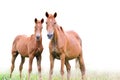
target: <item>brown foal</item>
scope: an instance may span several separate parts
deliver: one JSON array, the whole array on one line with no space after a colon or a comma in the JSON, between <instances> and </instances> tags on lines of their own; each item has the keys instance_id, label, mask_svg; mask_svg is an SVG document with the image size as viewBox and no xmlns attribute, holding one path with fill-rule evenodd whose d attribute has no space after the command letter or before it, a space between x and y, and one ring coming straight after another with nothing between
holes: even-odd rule
<instances>
[{"instance_id":1,"label":"brown foal","mask_svg":"<svg viewBox=\"0 0 120 80\"><path fill-rule=\"evenodd\" d=\"M43 50L42 39L42 24L44 21L44 19L38 20L36 19L38 18L35 18L34 22L35 20L34 34L33 34L29 37L28 37L25 35L18 35L13 42L12 49L12 62L11 69L10 78L12 75L12 73L14 69L14 66L15 60L19 53L21 56L21 62L19 67L20 75L20 79L22 76L22 71L23 65L25 61L25 57L29 57L29 63L28 76L28 80L30 80L30 74L32 70L32 64L34 57L36 57L38 70L39 74L39 80L42 80L41 73L41 55Z\"/></svg>"}]
</instances>

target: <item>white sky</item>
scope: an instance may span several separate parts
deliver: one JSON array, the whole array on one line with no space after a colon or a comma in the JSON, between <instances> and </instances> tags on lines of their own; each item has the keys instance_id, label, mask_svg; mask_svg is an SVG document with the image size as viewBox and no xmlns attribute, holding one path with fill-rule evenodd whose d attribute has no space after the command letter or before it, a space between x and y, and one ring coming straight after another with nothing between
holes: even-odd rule
<instances>
[{"instance_id":1,"label":"white sky","mask_svg":"<svg viewBox=\"0 0 120 80\"><path fill-rule=\"evenodd\" d=\"M64 30L73 30L77 32L80 36L82 38L83 44L83 53L87 71L88 70L105 71L118 71L120 72L120 43L120 1L118 0L18 0L4 0L0 1L0 53L0 72L3 71L7 71L10 69L11 63L11 49L12 43L16 35L23 34L29 35L33 34L34 28L34 19L35 17L39 19L43 18L46 20L45 13L47 10L50 14L51 13L57 12L57 16L56 21L57 19L58 24L62 26ZM49 40L47 39L46 32L45 24L44 22L43 35L43 42L44 48L42 60L42 66L43 72L47 68L49 71L49 55L48 48ZM18 70L19 65L20 61L20 56L18 56L16 62L15 67L16 65L15 70ZM59 70L58 69L59 66L60 68L60 61L56 60L55 65L55 69ZM26 61L24 65L24 69L28 69L28 59L26 59ZM34 58L33 68L36 69L36 61ZM74 68L74 60L70 63L72 64L72 68Z\"/></svg>"}]
</instances>

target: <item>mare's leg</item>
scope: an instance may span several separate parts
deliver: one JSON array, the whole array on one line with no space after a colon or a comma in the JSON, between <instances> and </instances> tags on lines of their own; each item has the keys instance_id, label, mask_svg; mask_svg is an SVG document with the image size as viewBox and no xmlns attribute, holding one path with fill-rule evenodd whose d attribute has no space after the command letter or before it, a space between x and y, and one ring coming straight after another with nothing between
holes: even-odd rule
<instances>
[{"instance_id":1,"label":"mare's leg","mask_svg":"<svg viewBox=\"0 0 120 80\"><path fill-rule=\"evenodd\" d=\"M70 71L71 67L67 59L65 62L65 63L67 71L67 80L70 80Z\"/></svg>"},{"instance_id":2,"label":"mare's leg","mask_svg":"<svg viewBox=\"0 0 120 80\"><path fill-rule=\"evenodd\" d=\"M82 75L82 80L85 80L85 66L82 54L78 57L79 59L80 68Z\"/></svg>"},{"instance_id":3,"label":"mare's leg","mask_svg":"<svg viewBox=\"0 0 120 80\"><path fill-rule=\"evenodd\" d=\"M53 69L54 65L54 58L50 53L50 67L49 76L49 80L52 80Z\"/></svg>"},{"instance_id":4,"label":"mare's leg","mask_svg":"<svg viewBox=\"0 0 120 80\"><path fill-rule=\"evenodd\" d=\"M65 54L64 53L60 55L61 65L61 74L62 80L64 80L64 70L65 58Z\"/></svg>"},{"instance_id":5,"label":"mare's leg","mask_svg":"<svg viewBox=\"0 0 120 80\"><path fill-rule=\"evenodd\" d=\"M28 80L30 80L30 76L32 69L32 64L34 56L33 57L32 52L30 56L29 54L29 63L28 76Z\"/></svg>"},{"instance_id":6,"label":"mare's leg","mask_svg":"<svg viewBox=\"0 0 120 80\"><path fill-rule=\"evenodd\" d=\"M23 65L25 61L25 57L21 56L21 62L19 67L20 75L20 80L22 77L22 73Z\"/></svg>"},{"instance_id":7,"label":"mare's leg","mask_svg":"<svg viewBox=\"0 0 120 80\"><path fill-rule=\"evenodd\" d=\"M41 71L41 54L40 56L36 56L37 62L38 71L39 75L39 80L42 80Z\"/></svg>"},{"instance_id":8,"label":"mare's leg","mask_svg":"<svg viewBox=\"0 0 120 80\"><path fill-rule=\"evenodd\" d=\"M16 57L17 57L18 53L19 52L14 53L13 51L12 54L12 58L11 63L12 61L11 69L10 78L11 78L13 70L14 70L15 65L14 65Z\"/></svg>"}]
</instances>

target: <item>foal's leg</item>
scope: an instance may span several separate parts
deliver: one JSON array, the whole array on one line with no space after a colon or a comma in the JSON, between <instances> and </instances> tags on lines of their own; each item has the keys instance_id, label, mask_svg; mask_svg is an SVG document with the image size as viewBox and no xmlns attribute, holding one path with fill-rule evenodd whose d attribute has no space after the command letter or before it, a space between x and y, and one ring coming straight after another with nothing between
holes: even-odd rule
<instances>
[{"instance_id":1,"label":"foal's leg","mask_svg":"<svg viewBox=\"0 0 120 80\"><path fill-rule=\"evenodd\" d=\"M54 65L54 58L50 53L50 67L49 76L49 80L52 80L53 69Z\"/></svg>"},{"instance_id":2,"label":"foal's leg","mask_svg":"<svg viewBox=\"0 0 120 80\"><path fill-rule=\"evenodd\" d=\"M23 65L25 61L25 57L21 56L21 62L19 67L20 75L20 80L22 77L22 73Z\"/></svg>"},{"instance_id":3,"label":"foal's leg","mask_svg":"<svg viewBox=\"0 0 120 80\"><path fill-rule=\"evenodd\" d=\"M38 71L39 75L39 80L42 80L41 71L41 54L40 56L36 56L37 62Z\"/></svg>"},{"instance_id":4,"label":"foal's leg","mask_svg":"<svg viewBox=\"0 0 120 80\"><path fill-rule=\"evenodd\" d=\"M15 55L12 51L12 58L11 62L12 62L11 68L10 79L12 77L12 73L14 69L15 65L14 65L16 57L17 57L18 53L15 53Z\"/></svg>"},{"instance_id":5,"label":"foal's leg","mask_svg":"<svg viewBox=\"0 0 120 80\"><path fill-rule=\"evenodd\" d=\"M82 75L82 80L85 80L85 67L83 58L82 53L79 57L79 62Z\"/></svg>"},{"instance_id":6,"label":"foal's leg","mask_svg":"<svg viewBox=\"0 0 120 80\"><path fill-rule=\"evenodd\" d=\"M30 55L29 58L29 63L28 76L28 80L30 80L30 76L32 69L32 64L34 56L32 55ZM31 54L32 54L32 53L31 52Z\"/></svg>"},{"instance_id":7,"label":"foal's leg","mask_svg":"<svg viewBox=\"0 0 120 80\"><path fill-rule=\"evenodd\" d=\"M62 80L64 80L64 70L65 58L65 54L61 54L60 56L61 62L61 72Z\"/></svg>"},{"instance_id":8,"label":"foal's leg","mask_svg":"<svg viewBox=\"0 0 120 80\"><path fill-rule=\"evenodd\" d=\"M70 71L71 67L67 59L65 62L65 63L67 70L67 80L70 80Z\"/></svg>"}]
</instances>

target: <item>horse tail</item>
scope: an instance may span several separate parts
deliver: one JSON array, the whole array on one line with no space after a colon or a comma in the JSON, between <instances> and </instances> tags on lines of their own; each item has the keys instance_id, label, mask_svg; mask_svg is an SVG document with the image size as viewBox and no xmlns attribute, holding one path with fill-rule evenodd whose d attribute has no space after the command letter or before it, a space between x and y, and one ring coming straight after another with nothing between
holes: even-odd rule
<instances>
[{"instance_id":1,"label":"horse tail","mask_svg":"<svg viewBox=\"0 0 120 80\"><path fill-rule=\"evenodd\" d=\"M15 48L16 46L16 44L18 40L18 35L14 40L12 46L12 48Z\"/></svg>"},{"instance_id":2,"label":"horse tail","mask_svg":"<svg viewBox=\"0 0 120 80\"><path fill-rule=\"evenodd\" d=\"M79 59L77 57L75 60L75 69L78 69L80 67L79 63Z\"/></svg>"},{"instance_id":3,"label":"horse tail","mask_svg":"<svg viewBox=\"0 0 120 80\"><path fill-rule=\"evenodd\" d=\"M82 47L82 40L79 36L80 43L81 49Z\"/></svg>"},{"instance_id":4,"label":"horse tail","mask_svg":"<svg viewBox=\"0 0 120 80\"><path fill-rule=\"evenodd\" d=\"M75 60L75 67L76 69L80 67L79 60L78 56ZM80 42L81 50L82 48L82 40L79 36L78 38Z\"/></svg>"}]
</instances>

